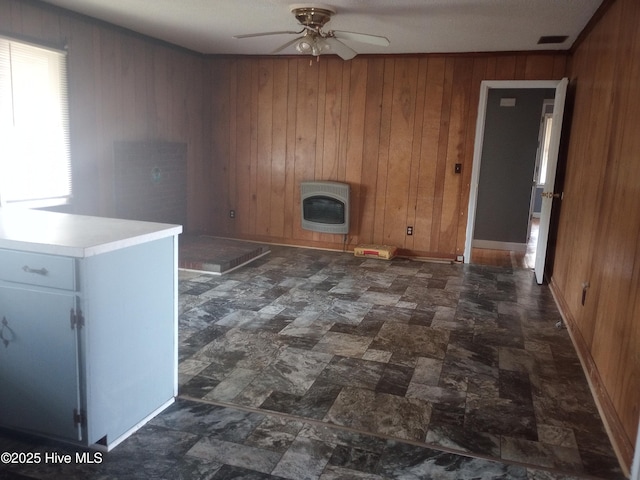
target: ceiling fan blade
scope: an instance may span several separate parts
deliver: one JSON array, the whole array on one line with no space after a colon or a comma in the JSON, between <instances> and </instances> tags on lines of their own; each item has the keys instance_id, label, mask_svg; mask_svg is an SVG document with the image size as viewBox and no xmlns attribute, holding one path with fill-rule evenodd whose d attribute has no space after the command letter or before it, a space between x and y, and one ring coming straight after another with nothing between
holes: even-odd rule
<instances>
[{"instance_id":1,"label":"ceiling fan blade","mask_svg":"<svg viewBox=\"0 0 640 480\"><path fill-rule=\"evenodd\" d=\"M371 44L381 46L390 46L390 41L386 37L382 36L373 35L353 32L343 31L336 31L334 30L329 33L336 38L344 40L348 40Z\"/></svg>"},{"instance_id":2,"label":"ceiling fan blade","mask_svg":"<svg viewBox=\"0 0 640 480\"><path fill-rule=\"evenodd\" d=\"M334 37L327 37L323 39L327 46L328 45L331 52L335 53L339 56L344 60L349 60L356 56L358 53Z\"/></svg>"},{"instance_id":3,"label":"ceiling fan blade","mask_svg":"<svg viewBox=\"0 0 640 480\"><path fill-rule=\"evenodd\" d=\"M272 35L289 34L299 34L303 32L301 31L277 31L273 32L269 32L257 33L238 35L234 35L233 38L237 38L238 39L255 37Z\"/></svg>"},{"instance_id":4,"label":"ceiling fan blade","mask_svg":"<svg viewBox=\"0 0 640 480\"><path fill-rule=\"evenodd\" d=\"M275 54L280 52L299 41L299 40L304 37L296 37L296 38L286 43L275 50L271 52L271 54Z\"/></svg>"}]
</instances>

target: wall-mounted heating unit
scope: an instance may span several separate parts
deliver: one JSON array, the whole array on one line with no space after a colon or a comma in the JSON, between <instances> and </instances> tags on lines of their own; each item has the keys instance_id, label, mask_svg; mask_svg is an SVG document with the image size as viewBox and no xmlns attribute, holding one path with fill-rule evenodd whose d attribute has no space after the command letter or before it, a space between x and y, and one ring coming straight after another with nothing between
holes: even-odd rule
<instances>
[{"instance_id":1,"label":"wall-mounted heating unit","mask_svg":"<svg viewBox=\"0 0 640 480\"><path fill-rule=\"evenodd\" d=\"M335 234L347 234L349 230L349 206L350 186L344 183L329 181L309 181L301 183L302 221L302 228L317 232Z\"/></svg>"}]
</instances>

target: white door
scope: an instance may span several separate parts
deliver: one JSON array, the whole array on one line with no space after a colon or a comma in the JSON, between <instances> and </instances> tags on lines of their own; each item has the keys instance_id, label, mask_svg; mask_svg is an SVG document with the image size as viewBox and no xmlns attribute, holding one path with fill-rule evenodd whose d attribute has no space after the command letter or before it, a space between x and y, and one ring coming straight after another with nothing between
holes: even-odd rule
<instances>
[{"instance_id":1,"label":"white door","mask_svg":"<svg viewBox=\"0 0 640 480\"><path fill-rule=\"evenodd\" d=\"M488 92L492 88L506 89L511 88L517 89L528 88L538 89L555 88L555 93L553 118L546 177L546 183L547 187L543 193L543 199L537 248L535 268L536 281L540 284L543 280L543 276L550 222L552 202L554 191L548 191L554 187L562 124L568 81L567 77L559 81L482 81L481 86L475 140L468 214L464 259L464 263L470 263L477 202L479 177L485 126Z\"/></svg>"},{"instance_id":2,"label":"white door","mask_svg":"<svg viewBox=\"0 0 640 480\"><path fill-rule=\"evenodd\" d=\"M549 146L545 186L542 196L542 202L535 263L535 276L538 284L543 284L543 279L552 207L554 198L561 198L561 193L554 193L554 188L559 150L561 133L568 80L567 78L563 78L556 87L551 135Z\"/></svg>"}]
</instances>

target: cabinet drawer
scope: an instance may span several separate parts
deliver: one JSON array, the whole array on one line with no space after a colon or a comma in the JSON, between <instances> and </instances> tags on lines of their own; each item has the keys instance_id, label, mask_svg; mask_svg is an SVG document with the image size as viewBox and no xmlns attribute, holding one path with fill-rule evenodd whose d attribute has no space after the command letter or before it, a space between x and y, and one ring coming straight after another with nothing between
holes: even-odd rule
<instances>
[{"instance_id":1,"label":"cabinet drawer","mask_svg":"<svg viewBox=\"0 0 640 480\"><path fill-rule=\"evenodd\" d=\"M75 290L75 262L73 258L0 249L0 280L47 287L70 290Z\"/></svg>"}]
</instances>

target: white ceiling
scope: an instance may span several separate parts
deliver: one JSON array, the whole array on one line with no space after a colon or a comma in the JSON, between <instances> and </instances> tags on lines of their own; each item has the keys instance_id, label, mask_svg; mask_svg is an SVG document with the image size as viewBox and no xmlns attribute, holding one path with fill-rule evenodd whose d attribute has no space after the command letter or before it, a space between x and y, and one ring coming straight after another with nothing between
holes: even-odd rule
<instances>
[{"instance_id":1,"label":"white ceiling","mask_svg":"<svg viewBox=\"0 0 640 480\"><path fill-rule=\"evenodd\" d=\"M515 51L569 49L603 0L326 0L337 12L323 30L342 30L386 36L392 42L388 48L353 42L345 42L359 53L380 54ZM205 54L268 54L296 36L286 34L236 40L233 35L261 32L299 30L297 22L290 10L291 0L46 0L46 2L87 15ZM557 45L537 45L539 36L568 35L567 41ZM291 46L280 54L292 54L296 51Z\"/></svg>"}]
</instances>

